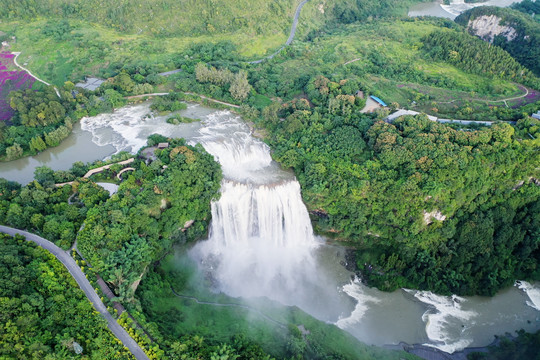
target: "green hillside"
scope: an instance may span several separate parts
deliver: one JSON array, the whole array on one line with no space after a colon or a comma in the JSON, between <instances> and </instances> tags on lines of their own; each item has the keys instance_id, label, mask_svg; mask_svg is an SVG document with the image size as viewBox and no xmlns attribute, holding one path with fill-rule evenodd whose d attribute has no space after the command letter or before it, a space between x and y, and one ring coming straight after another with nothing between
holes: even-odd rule
<instances>
[{"instance_id":1,"label":"green hillside","mask_svg":"<svg viewBox=\"0 0 540 360\"><path fill-rule=\"evenodd\" d=\"M15 0L1 0L0 6L7 10L0 17L12 19L43 17L57 17L82 20L130 33L143 33L164 36L195 34L220 33L233 31L241 29L249 29L253 35L265 33L280 32L284 29L293 13L296 0L278 0L270 2L264 2L249 0L228 1L224 0L161 0L157 1L141 0L55 0L51 1Z\"/></svg>"},{"instance_id":2,"label":"green hillside","mask_svg":"<svg viewBox=\"0 0 540 360\"><path fill-rule=\"evenodd\" d=\"M112 71L99 72L115 64L144 61L159 65L167 71L174 67L171 57L182 52L195 43L229 41L238 48L238 53L224 53L222 59L256 59L273 52L284 44L289 34L294 13L300 0L279 0L270 2L213 0L196 1L190 0L126 0L122 1L104 0L52 0L48 1L18 0L0 0L0 30L18 39L12 46L12 50L22 52L21 59L36 75L59 86L66 81L79 79L89 74L110 76ZM331 2L320 0L311 0L303 8L297 30L296 39L301 40L339 24L390 16L405 16L409 5L419 0L387 0L376 2L369 0L338 0Z\"/></svg>"},{"instance_id":3,"label":"green hillside","mask_svg":"<svg viewBox=\"0 0 540 360\"><path fill-rule=\"evenodd\" d=\"M142 33L160 36L179 36L229 33L241 30L246 31L253 36L264 34L280 33L290 26L290 20L300 0L276 0L267 2L250 0L123 0L54 0L46 1L24 0L0 0L0 6L3 10L0 19L27 19L41 17L67 18L77 20L82 20L130 33ZM418 0L399 1L395 0L387 0L375 2L368 0L340 0L329 2L321 0L314 0L309 3L313 11L308 12L307 24L317 25L321 19L338 19L343 22L351 22L367 16L404 15L409 4Z\"/></svg>"},{"instance_id":4,"label":"green hillside","mask_svg":"<svg viewBox=\"0 0 540 360\"><path fill-rule=\"evenodd\" d=\"M540 22L534 20L534 18L520 11L507 8L489 7L480 7L469 10L457 17L455 21L460 24L467 27L471 34L480 36L485 40L490 41L493 35L492 43L502 48L512 55L519 63L533 71L536 75L540 75ZM478 29L473 29L471 25L477 18L493 16L498 17L500 26L504 26L515 30L514 35L507 37L490 32L486 34L480 34Z\"/></svg>"}]
</instances>

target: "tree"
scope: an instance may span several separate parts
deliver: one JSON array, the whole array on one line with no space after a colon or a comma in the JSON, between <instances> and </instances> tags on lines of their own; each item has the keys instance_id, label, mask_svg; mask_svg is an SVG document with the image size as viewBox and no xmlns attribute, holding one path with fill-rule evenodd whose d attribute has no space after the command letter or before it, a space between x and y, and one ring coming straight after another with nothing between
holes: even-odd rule
<instances>
[{"instance_id":1,"label":"tree","mask_svg":"<svg viewBox=\"0 0 540 360\"><path fill-rule=\"evenodd\" d=\"M46 149L47 147L46 143L43 140L41 136L37 136L33 138L32 138L30 142L30 146L31 150L36 152L40 152Z\"/></svg>"},{"instance_id":2,"label":"tree","mask_svg":"<svg viewBox=\"0 0 540 360\"><path fill-rule=\"evenodd\" d=\"M124 104L124 100L122 95L118 92L113 89L106 89L105 92L104 96L106 101L110 104L113 109L118 108L116 107L121 106Z\"/></svg>"},{"instance_id":3,"label":"tree","mask_svg":"<svg viewBox=\"0 0 540 360\"><path fill-rule=\"evenodd\" d=\"M130 93L133 89L135 85L135 84L129 75L128 73L122 72L121 74L117 75L114 79L114 85L121 89L123 91L127 93Z\"/></svg>"},{"instance_id":4,"label":"tree","mask_svg":"<svg viewBox=\"0 0 540 360\"><path fill-rule=\"evenodd\" d=\"M251 86L247 78L247 73L245 70L241 70L241 71L234 75L234 77L230 87L230 92L233 97L237 100L242 101L246 99L248 95L251 90Z\"/></svg>"},{"instance_id":5,"label":"tree","mask_svg":"<svg viewBox=\"0 0 540 360\"><path fill-rule=\"evenodd\" d=\"M23 150L21 146L17 143L14 144L6 149L6 158L8 161L17 159L23 156Z\"/></svg>"},{"instance_id":6,"label":"tree","mask_svg":"<svg viewBox=\"0 0 540 360\"><path fill-rule=\"evenodd\" d=\"M54 185L54 171L50 168L46 166L40 166L42 167L37 167L34 172L34 177L37 182L44 187L50 187Z\"/></svg>"}]
</instances>

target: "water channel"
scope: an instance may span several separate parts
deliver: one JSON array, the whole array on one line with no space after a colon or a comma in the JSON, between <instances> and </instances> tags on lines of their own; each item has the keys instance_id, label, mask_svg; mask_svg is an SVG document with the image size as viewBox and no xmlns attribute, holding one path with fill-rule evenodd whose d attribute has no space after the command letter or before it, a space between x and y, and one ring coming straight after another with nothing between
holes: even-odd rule
<instances>
[{"instance_id":1,"label":"water channel","mask_svg":"<svg viewBox=\"0 0 540 360\"><path fill-rule=\"evenodd\" d=\"M412 17L421 16L428 16L443 17L453 19L463 12L472 8L479 6L489 6L508 7L514 3L521 2L521 0L489 0L484 2L472 3L467 3L463 0L450 0L450 4L446 5L442 1L438 1L422 3L417 4L411 7L408 15Z\"/></svg>"},{"instance_id":2,"label":"water channel","mask_svg":"<svg viewBox=\"0 0 540 360\"><path fill-rule=\"evenodd\" d=\"M249 127L237 116L227 111L219 111L192 104L181 115L202 120L188 124L173 125L165 123L167 118L150 116L149 103L120 108L114 113L84 119L62 146L48 150L36 157L0 164L0 176L25 183L31 180L34 167L45 164L55 169L68 169L73 161L93 161L120 151L135 152L145 144L147 136L156 133L171 137L183 137L193 144L199 142L221 163L224 173L221 199L212 205L213 217L209 239L199 243L189 254L201 265L201 271L211 272L220 291L232 296L246 298L264 296L288 305L296 305L320 320L335 324L366 343L375 345L396 344L403 341L412 344L424 344L450 352L473 346L486 346L494 340L494 336L521 329L533 332L540 328L540 284L518 283L491 298L477 297L438 296L430 292L402 289L388 294L363 285L342 265L346 262L343 248L325 244L325 239L314 236L307 211L301 199L300 187L293 174L280 168L271 158L268 146L252 136Z\"/></svg>"}]
</instances>

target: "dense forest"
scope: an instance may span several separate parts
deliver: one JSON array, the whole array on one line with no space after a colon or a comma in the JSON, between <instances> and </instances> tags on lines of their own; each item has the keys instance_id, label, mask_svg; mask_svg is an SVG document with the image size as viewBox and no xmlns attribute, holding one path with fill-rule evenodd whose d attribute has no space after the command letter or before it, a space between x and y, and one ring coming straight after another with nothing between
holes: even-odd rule
<instances>
[{"instance_id":1,"label":"dense forest","mask_svg":"<svg viewBox=\"0 0 540 360\"><path fill-rule=\"evenodd\" d=\"M162 37L209 34L219 34L238 31L247 31L254 35L288 31L291 19L298 1L282 0L265 3L249 0L231 2L225 0L183 1L163 0L158 2L146 0L128 0L120 2L112 0L103 1L93 0L76 1L58 0L43 2L12 0L0 0L0 5L4 10L0 15L4 19L26 19L40 17L83 19L89 22L101 24L121 31L151 34ZM371 17L381 17L393 15L405 15L408 7L412 3L421 1L415 0L386 0L374 2L367 0L340 0L331 2L314 1L313 10L308 12L307 24L314 23L319 25L324 21L349 23ZM323 11L314 10L322 6Z\"/></svg>"},{"instance_id":2,"label":"dense forest","mask_svg":"<svg viewBox=\"0 0 540 360\"><path fill-rule=\"evenodd\" d=\"M495 45L505 50L517 60L520 64L529 69L538 76L540 76L540 22L534 20L528 13L540 12L540 3L533 3L529 1L529 3L521 3L519 9L527 13L507 8L489 7L482 6L466 11L455 19L456 22L466 27L471 34L477 35L482 29L474 29L471 25L472 22L481 17L490 16L496 16L499 20L500 26L511 28L515 31L510 35L491 33L483 35L483 39L489 41Z\"/></svg>"},{"instance_id":3,"label":"dense forest","mask_svg":"<svg viewBox=\"0 0 540 360\"><path fill-rule=\"evenodd\" d=\"M172 244L197 239L205 235L210 218L210 201L217 198L221 179L221 170L211 155L207 154L200 145L194 148L186 145L183 140L169 140L169 149L158 150L157 158L148 165L141 161L133 167L137 169L121 184L119 192L87 213L84 228L78 234L78 248L92 265L94 269L111 284L113 289L124 302L131 301L138 284L144 275L149 265L158 259L171 248ZM150 147L168 139L154 135L149 141Z\"/></svg>"},{"instance_id":4,"label":"dense forest","mask_svg":"<svg viewBox=\"0 0 540 360\"><path fill-rule=\"evenodd\" d=\"M20 237L13 237L0 233L0 325L0 357L4 359L62 359L79 357L77 351L81 351L84 357L94 359L133 359L132 355L123 347L106 327L106 322L95 311L83 292L77 285L68 271L51 254Z\"/></svg>"},{"instance_id":5,"label":"dense forest","mask_svg":"<svg viewBox=\"0 0 540 360\"><path fill-rule=\"evenodd\" d=\"M538 278L540 274L537 267L539 256L538 211L540 190L532 177L538 178L538 121L528 117L518 122L517 128L502 123L478 130L456 129L430 121L423 116L402 118L391 124L373 120L354 111L354 102L347 101L347 79L333 82L323 77L316 77L305 90L315 108L301 107L294 101L282 107L263 111L264 123L270 134L268 140L274 150L274 157L286 167L293 167L303 187L303 197L314 214L317 230L359 249L359 264L374 264L376 270L365 273L371 284L389 290L398 287L410 287L433 290L442 293L473 294L494 294L498 289L512 284L516 277Z\"/></svg>"},{"instance_id":6,"label":"dense forest","mask_svg":"<svg viewBox=\"0 0 540 360\"><path fill-rule=\"evenodd\" d=\"M459 68L474 74L480 74L515 81L534 88L540 88L540 83L537 77L521 65L507 52L498 47L492 46L463 33L447 31L437 31L430 34L423 39L423 47L434 60L445 60Z\"/></svg>"},{"instance_id":7,"label":"dense forest","mask_svg":"<svg viewBox=\"0 0 540 360\"><path fill-rule=\"evenodd\" d=\"M534 18L538 21L540 21L540 2L537 0L523 0L523 1L512 4L511 7L512 8L527 14Z\"/></svg>"}]
</instances>

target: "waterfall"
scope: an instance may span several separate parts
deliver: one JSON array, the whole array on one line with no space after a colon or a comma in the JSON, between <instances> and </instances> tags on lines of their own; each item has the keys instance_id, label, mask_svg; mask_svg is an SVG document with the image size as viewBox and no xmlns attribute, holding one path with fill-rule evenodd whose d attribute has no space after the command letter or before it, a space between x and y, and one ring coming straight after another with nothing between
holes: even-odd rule
<instances>
[{"instance_id":1,"label":"waterfall","mask_svg":"<svg viewBox=\"0 0 540 360\"><path fill-rule=\"evenodd\" d=\"M215 239L213 243L217 248L232 246L245 246L249 248L264 246L274 247L280 249L293 249L299 246L309 246L314 243L313 233L308 215L301 198L299 185L295 180L272 186L262 185L243 184L225 180L222 186L222 198L213 204L212 209L213 222L211 228L211 239Z\"/></svg>"},{"instance_id":2,"label":"waterfall","mask_svg":"<svg viewBox=\"0 0 540 360\"><path fill-rule=\"evenodd\" d=\"M213 155L222 166L224 177L221 188L221 198L212 204L212 220L209 239L196 245L190 253L217 283L217 289L232 296L255 297L264 296L288 304L298 304L299 298L304 296L305 287L317 281L315 274L316 267L313 252L318 243L314 235L307 210L302 201L299 184L291 173L283 170L271 159L269 146L251 136L249 127L238 118L226 112L217 112L205 120L205 125L192 143L199 142Z\"/></svg>"},{"instance_id":3,"label":"waterfall","mask_svg":"<svg viewBox=\"0 0 540 360\"><path fill-rule=\"evenodd\" d=\"M342 266L347 260L341 247L321 246L318 238L314 236L306 209L301 200L300 187L292 173L281 169L271 158L268 146L250 136L250 129L240 118L226 111L217 111L192 104L181 112L182 116L201 119L202 123L197 122L177 125L167 124L165 116L147 116L151 106L146 103L115 110L115 112L81 120L84 138L92 138L95 143L102 145L114 145L117 151L135 151L145 144L149 135L159 133L165 136L186 138L192 144L201 143L222 165L224 176L221 199L212 204L212 221L208 240L200 242L190 250L190 256L195 259L215 290L247 298L265 296L288 305L295 305L320 320L336 324L357 338L370 344L424 343L450 352L459 350L466 346L482 346L493 342L493 336L521 329L531 332L537 331L540 323L540 283L517 282L515 287L501 291L496 297L443 297L427 292L409 290L386 293L364 285Z\"/></svg>"}]
</instances>

